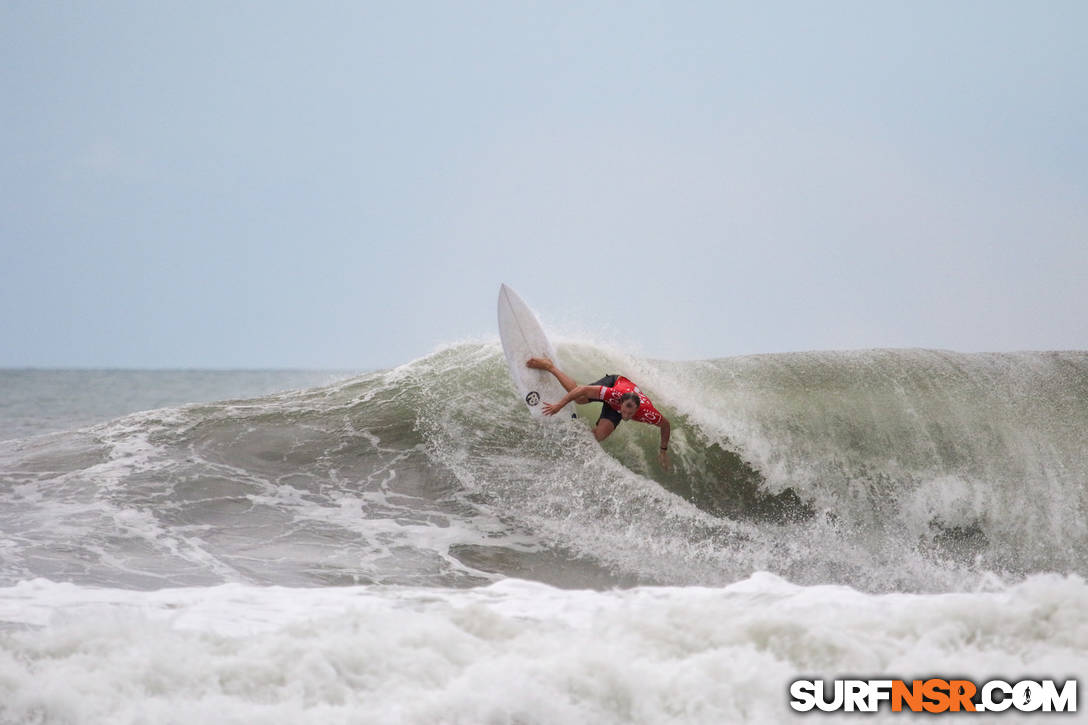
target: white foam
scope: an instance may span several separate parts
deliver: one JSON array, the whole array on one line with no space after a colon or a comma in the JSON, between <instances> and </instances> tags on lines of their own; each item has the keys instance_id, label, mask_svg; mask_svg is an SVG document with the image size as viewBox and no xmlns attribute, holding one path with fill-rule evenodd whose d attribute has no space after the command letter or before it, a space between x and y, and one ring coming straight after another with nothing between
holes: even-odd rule
<instances>
[{"instance_id":1,"label":"white foam","mask_svg":"<svg viewBox=\"0 0 1088 725\"><path fill-rule=\"evenodd\" d=\"M36 579L0 590L0 620L34 628L0 630L0 721L7 723L55 722L380 723L582 722L605 723L678 723L775 722L790 718L786 683L799 676L953 674L979 680L991 677L1071 676L1088 666L1088 586L1078 577L1039 576L1001 592L928 595L872 595L837 586L799 587L766 573L726 587L642 588L620 591L568 591L512 578L477 589L370 587L298 589L236 585L148 592L87 588ZM885 712L866 721L892 721L901 715Z\"/></svg>"}]
</instances>

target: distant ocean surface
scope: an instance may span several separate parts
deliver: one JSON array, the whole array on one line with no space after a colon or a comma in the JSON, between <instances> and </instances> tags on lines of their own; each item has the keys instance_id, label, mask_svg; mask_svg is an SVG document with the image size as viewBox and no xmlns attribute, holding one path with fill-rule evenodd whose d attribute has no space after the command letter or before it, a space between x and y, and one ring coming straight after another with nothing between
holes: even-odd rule
<instances>
[{"instance_id":1,"label":"distant ocean surface","mask_svg":"<svg viewBox=\"0 0 1088 725\"><path fill-rule=\"evenodd\" d=\"M929 350L828 351L675 362L638 358L588 339L559 344L560 363L578 381L618 372L635 380L673 422L671 472L656 466L657 429L625 422L602 446L588 432L600 406L581 406L579 421L531 420L512 387L498 342L459 342L387 371L361 372L0 370L0 723L767 723L794 720L890 722L914 720L906 713L801 716L788 707L793 679L966 677L972 680L1081 677L1088 667L1088 353L1082 351L969 354ZM971 722L1017 722L1020 714L972 716Z\"/></svg>"},{"instance_id":2,"label":"distant ocean surface","mask_svg":"<svg viewBox=\"0 0 1088 725\"><path fill-rule=\"evenodd\" d=\"M124 370L0 369L0 441L71 429L107 420L137 411L234 398L255 397L285 390L307 388L347 377L350 371L272 370Z\"/></svg>"}]
</instances>

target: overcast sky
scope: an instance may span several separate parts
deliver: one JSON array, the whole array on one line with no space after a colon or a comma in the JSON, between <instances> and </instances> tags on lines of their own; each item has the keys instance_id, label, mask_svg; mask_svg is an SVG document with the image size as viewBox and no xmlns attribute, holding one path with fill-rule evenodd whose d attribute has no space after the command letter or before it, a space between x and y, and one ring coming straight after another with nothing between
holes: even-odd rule
<instances>
[{"instance_id":1,"label":"overcast sky","mask_svg":"<svg viewBox=\"0 0 1088 725\"><path fill-rule=\"evenodd\" d=\"M380 368L400 364L453 340L494 337L498 284L513 285L557 335L625 341L639 354L672 360L809 349L932 347L966 350L1088 349L1088 2L372 2L48 2L5 0L0 15L0 366Z\"/></svg>"}]
</instances>

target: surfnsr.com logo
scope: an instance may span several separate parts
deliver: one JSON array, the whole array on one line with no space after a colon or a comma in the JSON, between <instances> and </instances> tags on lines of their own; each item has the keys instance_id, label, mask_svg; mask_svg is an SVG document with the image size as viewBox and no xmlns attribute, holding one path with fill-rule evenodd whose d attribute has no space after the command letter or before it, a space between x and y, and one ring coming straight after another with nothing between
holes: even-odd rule
<instances>
[{"instance_id":1,"label":"surfnsr.com logo","mask_svg":"<svg viewBox=\"0 0 1088 725\"><path fill-rule=\"evenodd\" d=\"M997 679L978 684L969 680L930 678L925 680L875 679L837 679L831 682L820 680L796 680L790 684L791 707L799 712L818 711L877 712L883 703L888 703L892 712L902 711L934 713L955 712L1001 712L1009 710L1024 712L1077 712L1077 679L1067 680L1060 685L1054 679L1024 680L1013 683Z\"/></svg>"}]
</instances>

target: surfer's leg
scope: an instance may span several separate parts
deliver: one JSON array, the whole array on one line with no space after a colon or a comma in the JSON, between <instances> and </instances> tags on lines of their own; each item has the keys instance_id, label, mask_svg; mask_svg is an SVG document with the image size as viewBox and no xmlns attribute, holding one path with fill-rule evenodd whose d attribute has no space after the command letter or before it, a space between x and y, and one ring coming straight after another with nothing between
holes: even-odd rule
<instances>
[{"instance_id":1,"label":"surfer's leg","mask_svg":"<svg viewBox=\"0 0 1088 725\"><path fill-rule=\"evenodd\" d=\"M605 418L602 418L598 420L593 432L597 441L602 441L610 435L615 429L615 425L612 421Z\"/></svg>"},{"instance_id":2,"label":"surfer's leg","mask_svg":"<svg viewBox=\"0 0 1088 725\"><path fill-rule=\"evenodd\" d=\"M529 359L526 364L530 368L546 370L554 375L568 393L579 385L571 378L556 367L552 361L547 358L541 358L535 357ZM577 397L574 402L578 404L585 404L590 402L588 396L582 396Z\"/></svg>"},{"instance_id":3,"label":"surfer's leg","mask_svg":"<svg viewBox=\"0 0 1088 725\"><path fill-rule=\"evenodd\" d=\"M606 403L602 402L602 407L601 414L594 429L594 435L597 441L601 441L608 437L612 433L622 420L621 414ZM607 379L610 377L614 378L616 376L608 376L593 384L608 385Z\"/></svg>"}]
</instances>

